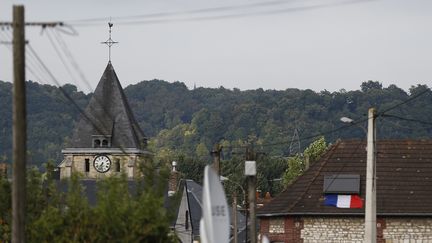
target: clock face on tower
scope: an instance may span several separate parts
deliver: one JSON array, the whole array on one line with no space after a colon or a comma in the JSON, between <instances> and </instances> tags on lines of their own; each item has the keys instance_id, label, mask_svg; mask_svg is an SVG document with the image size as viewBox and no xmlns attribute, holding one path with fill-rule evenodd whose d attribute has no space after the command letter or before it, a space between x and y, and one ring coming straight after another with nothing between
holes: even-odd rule
<instances>
[{"instance_id":1,"label":"clock face on tower","mask_svg":"<svg viewBox=\"0 0 432 243\"><path fill-rule=\"evenodd\" d=\"M110 169L111 165L111 161L107 156L103 155L98 155L94 160L94 167L98 172L103 173L107 172Z\"/></svg>"}]
</instances>

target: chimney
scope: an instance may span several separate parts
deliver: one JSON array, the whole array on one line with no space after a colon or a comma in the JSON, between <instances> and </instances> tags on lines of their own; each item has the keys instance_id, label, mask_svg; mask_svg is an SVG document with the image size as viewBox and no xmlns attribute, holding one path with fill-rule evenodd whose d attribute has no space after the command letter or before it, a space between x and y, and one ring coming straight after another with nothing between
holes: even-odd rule
<instances>
[{"instance_id":1,"label":"chimney","mask_svg":"<svg viewBox=\"0 0 432 243\"><path fill-rule=\"evenodd\" d=\"M256 198L259 199L261 198L261 190L256 190Z\"/></svg>"},{"instance_id":2,"label":"chimney","mask_svg":"<svg viewBox=\"0 0 432 243\"><path fill-rule=\"evenodd\" d=\"M7 177L7 164L5 163L0 163L0 177L8 178Z\"/></svg>"},{"instance_id":3,"label":"chimney","mask_svg":"<svg viewBox=\"0 0 432 243\"><path fill-rule=\"evenodd\" d=\"M308 155L306 155L305 158L305 171L307 171L309 169L310 165L310 159Z\"/></svg>"},{"instance_id":4,"label":"chimney","mask_svg":"<svg viewBox=\"0 0 432 243\"><path fill-rule=\"evenodd\" d=\"M172 161L172 169L170 173L168 185L168 196L171 196L175 194L177 189L177 185L179 180L180 174L176 169L177 163L176 161Z\"/></svg>"}]
</instances>

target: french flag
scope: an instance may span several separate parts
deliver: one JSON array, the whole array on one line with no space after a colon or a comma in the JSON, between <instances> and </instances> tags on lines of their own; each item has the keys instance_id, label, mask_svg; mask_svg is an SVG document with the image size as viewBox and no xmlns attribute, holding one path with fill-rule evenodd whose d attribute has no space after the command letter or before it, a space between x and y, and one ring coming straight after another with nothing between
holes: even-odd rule
<instances>
[{"instance_id":1,"label":"french flag","mask_svg":"<svg viewBox=\"0 0 432 243\"><path fill-rule=\"evenodd\" d=\"M357 195L345 195L327 194L329 195L325 195L325 200L324 205L327 206L332 206L340 208L363 208L363 202L361 198Z\"/></svg>"}]
</instances>

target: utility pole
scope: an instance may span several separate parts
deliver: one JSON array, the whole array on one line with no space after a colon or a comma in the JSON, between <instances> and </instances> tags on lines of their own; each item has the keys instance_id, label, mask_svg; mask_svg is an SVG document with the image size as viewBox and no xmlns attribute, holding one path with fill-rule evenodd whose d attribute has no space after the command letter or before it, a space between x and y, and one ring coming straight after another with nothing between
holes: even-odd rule
<instances>
[{"instance_id":1,"label":"utility pole","mask_svg":"<svg viewBox=\"0 0 432 243\"><path fill-rule=\"evenodd\" d=\"M219 143L216 143L214 146L213 151L212 149L211 154L213 158L213 168L219 176L220 174L220 162L222 147Z\"/></svg>"},{"instance_id":2,"label":"utility pole","mask_svg":"<svg viewBox=\"0 0 432 243\"><path fill-rule=\"evenodd\" d=\"M250 236L249 238L251 243L257 243L256 220L256 167L255 154L253 148L247 148L246 152L245 171L245 176L247 176L248 184L248 199L249 205L250 225Z\"/></svg>"},{"instance_id":3,"label":"utility pole","mask_svg":"<svg viewBox=\"0 0 432 243\"><path fill-rule=\"evenodd\" d=\"M22 5L13 6L13 62L14 74L13 97L13 167L12 190L12 243L20 243L25 241L25 217L26 195L26 118L25 65L25 37L24 6Z\"/></svg>"},{"instance_id":4,"label":"utility pole","mask_svg":"<svg viewBox=\"0 0 432 243\"><path fill-rule=\"evenodd\" d=\"M365 236L364 243L376 243L377 236L376 231L376 151L375 153L376 145L376 129L375 124L376 112L375 108L370 108L368 112L368 122L367 145L367 156L366 179L366 192L365 215Z\"/></svg>"},{"instance_id":5,"label":"utility pole","mask_svg":"<svg viewBox=\"0 0 432 243\"><path fill-rule=\"evenodd\" d=\"M234 190L233 195L233 203L232 207L233 217L232 216L233 223L234 239L234 243L238 243L238 234L237 211L237 194Z\"/></svg>"}]
</instances>

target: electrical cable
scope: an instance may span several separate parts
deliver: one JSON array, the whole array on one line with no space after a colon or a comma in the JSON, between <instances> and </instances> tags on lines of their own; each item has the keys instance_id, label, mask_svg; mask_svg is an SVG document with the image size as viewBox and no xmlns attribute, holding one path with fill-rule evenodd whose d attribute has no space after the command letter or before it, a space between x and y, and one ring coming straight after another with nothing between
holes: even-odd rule
<instances>
[{"instance_id":1,"label":"electrical cable","mask_svg":"<svg viewBox=\"0 0 432 243\"><path fill-rule=\"evenodd\" d=\"M70 76L72 81L75 80L77 80L70 69L60 52L58 48L55 44L53 39L50 33L50 31L46 31L46 34L48 38L51 45L55 51L57 55L61 61L66 70Z\"/></svg>"},{"instance_id":2,"label":"electrical cable","mask_svg":"<svg viewBox=\"0 0 432 243\"><path fill-rule=\"evenodd\" d=\"M427 130L432 129L432 127L414 127L410 126L412 127L403 126L393 121L387 119L383 120L389 123L395 127L397 127L403 129L415 131L423 130Z\"/></svg>"},{"instance_id":3,"label":"electrical cable","mask_svg":"<svg viewBox=\"0 0 432 243\"><path fill-rule=\"evenodd\" d=\"M259 7L263 7L277 5L281 5L288 4L294 1L280 0L272 1L255 3L239 5L231 6L226 6L207 8L189 10L173 12L161 12L155 13L134 15L128 16L123 16L111 17L119 21L124 20L133 19L150 18L167 17L183 15L194 14L207 13L220 12L224 12L234 10L239 10ZM93 18L70 20L66 22L73 23L80 23L101 22L106 25L107 17L101 17L99 18Z\"/></svg>"},{"instance_id":4,"label":"electrical cable","mask_svg":"<svg viewBox=\"0 0 432 243\"><path fill-rule=\"evenodd\" d=\"M26 68L29 72L43 84L47 84L45 83L44 83L42 78L40 78L39 74L37 74L36 70L35 65L31 59L28 54L28 52L26 52L26 63L25 61ZM5 38L6 42L12 43L12 37L10 33L9 34L10 29L4 30L3 28L0 32L0 36L1 35ZM6 48L12 53L12 47L7 44L5 44ZM4 32L5 31L7 32Z\"/></svg>"},{"instance_id":5,"label":"electrical cable","mask_svg":"<svg viewBox=\"0 0 432 243\"><path fill-rule=\"evenodd\" d=\"M214 16L205 16L185 18L158 19L142 20L122 21L118 21L115 23L122 25L131 25L152 24L156 24L176 22L202 21L209 20L215 20L233 18L239 18L257 16L262 16L294 12L311 10L339 6L344 5L355 4L373 0L347 0L347 1L336 3L323 4L311 6L297 7L282 9L275 9L267 11L256 12L248 13L239 13L229 14ZM106 24L101 22L94 22L88 21L87 23L83 20L74 24L73 25L73 20L67 23L70 25L75 26L85 27L97 25ZM156 13L154 17L157 15L165 15L162 13ZM126 19L129 17L120 17L117 19ZM145 14L138 18L144 18ZM195 10L196 12L201 11L199 10Z\"/></svg>"},{"instance_id":6,"label":"electrical cable","mask_svg":"<svg viewBox=\"0 0 432 243\"><path fill-rule=\"evenodd\" d=\"M382 114L384 115L380 115L385 118L387 117L391 118L395 118L401 120L412 122L414 122L427 125L432 125L432 122L428 122L415 119L401 117L396 115L388 114Z\"/></svg>"},{"instance_id":7,"label":"electrical cable","mask_svg":"<svg viewBox=\"0 0 432 243\"><path fill-rule=\"evenodd\" d=\"M364 122L368 120L368 118L364 118L357 121L352 122L348 124L337 128L314 134L309 136L301 137L300 136L299 141L303 141L312 139L318 137L333 133L350 128L354 126ZM269 147L281 145L288 144L292 141L291 140L287 140L285 141L273 143L260 144L259 146L262 147ZM245 148L248 146L246 145L244 146L227 146L227 148L235 149L236 148Z\"/></svg>"},{"instance_id":8,"label":"electrical cable","mask_svg":"<svg viewBox=\"0 0 432 243\"><path fill-rule=\"evenodd\" d=\"M53 30L52 31L52 32L59 45L62 49L64 54L65 54L72 66L78 74L83 82L85 83L89 91L93 91L92 87L91 87L90 83L84 74L78 63L74 57L72 53L68 47L66 43L59 33L58 31L59 29L57 28Z\"/></svg>"},{"instance_id":9,"label":"electrical cable","mask_svg":"<svg viewBox=\"0 0 432 243\"><path fill-rule=\"evenodd\" d=\"M58 87L61 92L70 102L79 112L86 120L90 122L93 126L100 134L104 134L102 130L99 127L81 108L70 96L67 92L63 89L58 81L52 73L43 62L39 56L35 51L29 43L28 46L30 51L36 58L42 67L43 67L46 72ZM123 154L127 154L122 145L117 144L117 145L122 152Z\"/></svg>"},{"instance_id":10,"label":"electrical cable","mask_svg":"<svg viewBox=\"0 0 432 243\"><path fill-rule=\"evenodd\" d=\"M390 111L407 103L411 101L420 97L428 92L432 91L428 88L423 91L397 104L377 113L377 116L381 116L389 111Z\"/></svg>"},{"instance_id":11,"label":"electrical cable","mask_svg":"<svg viewBox=\"0 0 432 243\"><path fill-rule=\"evenodd\" d=\"M417 120L413 119L404 118L392 115L386 115L385 113L403 105L413 100L418 98L427 93L431 91L429 88L401 102L382 111L377 113L376 117L380 117L391 116L396 118L418 122L425 124L432 124L432 123ZM368 118L364 118L357 121L351 122L350 124L339 127L338 128L322 132L309 136L304 137L300 137L299 141L302 141L312 139L321 136L334 133L338 131L346 129L364 122L368 120ZM272 143L262 144L259 146L264 147L268 147L286 144L287 144L291 141L284 141L282 142ZM231 146L233 147L227 146L229 148L243 148L246 146L237 147Z\"/></svg>"}]
</instances>

